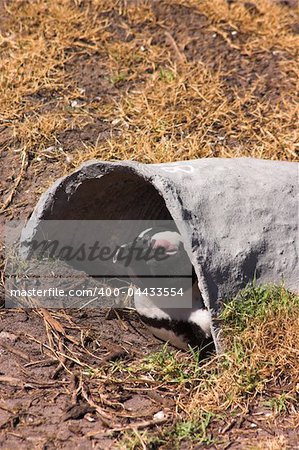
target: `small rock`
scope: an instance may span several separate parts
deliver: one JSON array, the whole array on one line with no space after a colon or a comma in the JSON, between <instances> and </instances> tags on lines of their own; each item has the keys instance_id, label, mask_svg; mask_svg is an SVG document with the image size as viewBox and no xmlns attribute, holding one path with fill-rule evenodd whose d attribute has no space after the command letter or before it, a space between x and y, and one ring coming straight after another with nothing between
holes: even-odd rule
<instances>
[{"instance_id":1,"label":"small rock","mask_svg":"<svg viewBox=\"0 0 299 450\"><path fill-rule=\"evenodd\" d=\"M84 106L85 106L86 103L83 101L77 100L73 100L70 102L70 106L73 108L80 108Z\"/></svg>"},{"instance_id":2,"label":"small rock","mask_svg":"<svg viewBox=\"0 0 299 450\"><path fill-rule=\"evenodd\" d=\"M14 343L18 338L17 336L11 333L4 331L3 330L0 334L0 342L3 341L8 340Z\"/></svg>"},{"instance_id":3,"label":"small rock","mask_svg":"<svg viewBox=\"0 0 299 450\"><path fill-rule=\"evenodd\" d=\"M130 399L126 400L123 404L124 408L129 411L132 411L136 413L145 411L152 407L152 403L151 400L147 399L147 398L140 395L135 395Z\"/></svg>"},{"instance_id":4,"label":"small rock","mask_svg":"<svg viewBox=\"0 0 299 450\"><path fill-rule=\"evenodd\" d=\"M95 422L95 418L90 415L91 414L86 414L84 418L86 418L84 419L90 422Z\"/></svg>"},{"instance_id":5,"label":"small rock","mask_svg":"<svg viewBox=\"0 0 299 450\"><path fill-rule=\"evenodd\" d=\"M84 404L77 405L73 405L69 407L64 415L63 414L62 421L64 422L72 419L73 420L77 420L82 418L86 415L84 414L90 413L95 411L95 408L90 406L90 405L83 403Z\"/></svg>"},{"instance_id":6,"label":"small rock","mask_svg":"<svg viewBox=\"0 0 299 450\"><path fill-rule=\"evenodd\" d=\"M61 441L66 441L70 439L73 433L70 429L61 428L63 429L57 429L57 438Z\"/></svg>"},{"instance_id":7,"label":"small rock","mask_svg":"<svg viewBox=\"0 0 299 450\"><path fill-rule=\"evenodd\" d=\"M155 413L153 417L154 420L157 421L161 421L165 419L165 417L166 417L164 412L162 411L158 411L160 412Z\"/></svg>"},{"instance_id":8,"label":"small rock","mask_svg":"<svg viewBox=\"0 0 299 450\"><path fill-rule=\"evenodd\" d=\"M47 148L46 147L45 152L46 152L50 153L54 151L55 149L56 151L56 147L55 146L51 146Z\"/></svg>"}]
</instances>

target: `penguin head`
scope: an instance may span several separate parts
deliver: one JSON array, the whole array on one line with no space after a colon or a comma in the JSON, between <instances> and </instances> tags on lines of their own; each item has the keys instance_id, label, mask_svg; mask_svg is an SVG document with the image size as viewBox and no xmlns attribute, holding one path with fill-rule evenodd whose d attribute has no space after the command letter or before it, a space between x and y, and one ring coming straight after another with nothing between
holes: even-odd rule
<instances>
[{"instance_id":1,"label":"penguin head","mask_svg":"<svg viewBox=\"0 0 299 450\"><path fill-rule=\"evenodd\" d=\"M136 284L142 286L146 284L141 280L147 276L152 279L151 285L154 277L159 277L160 281L160 286L176 287L179 277L186 274L186 268L190 267L190 272L192 267L188 256L185 250L183 240L180 234L176 231L167 229L160 227L153 227L142 231L134 240L128 243L121 245L113 260L114 263L119 263L126 266L128 271L129 275L133 277L132 281ZM143 254L144 258L137 257L139 251L139 256ZM134 255L129 256L134 248Z\"/></svg>"},{"instance_id":2,"label":"penguin head","mask_svg":"<svg viewBox=\"0 0 299 450\"><path fill-rule=\"evenodd\" d=\"M126 257L132 249L136 252L132 261L142 259L140 256L143 253L144 258L147 262L155 258L158 254L165 257L163 258L157 258L157 260L164 259L166 260L182 252L185 252L182 237L178 232L165 229L158 227L150 228L143 231L132 241L121 245L117 251L113 259L113 263L118 263L123 262L123 264L129 263ZM139 258L135 256L139 253Z\"/></svg>"}]
</instances>

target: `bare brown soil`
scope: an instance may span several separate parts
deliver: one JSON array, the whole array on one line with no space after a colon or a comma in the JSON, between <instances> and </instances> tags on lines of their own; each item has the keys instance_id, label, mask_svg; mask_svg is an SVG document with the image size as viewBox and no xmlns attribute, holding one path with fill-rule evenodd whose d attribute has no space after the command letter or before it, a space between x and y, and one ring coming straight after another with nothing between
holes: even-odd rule
<instances>
[{"instance_id":1,"label":"bare brown soil","mask_svg":"<svg viewBox=\"0 0 299 450\"><path fill-rule=\"evenodd\" d=\"M175 418L174 409L176 401L170 388L147 378L146 382L137 379L134 385L125 379L116 381L105 376L105 371L115 360L127 365L162 347L140 322L134 313L116 314L112 311L91 310L82 312L76 310L58 311L51 316L53 321L48 323L49 315L44 311L3 311L1 315L0 348L0 390L1 394L0 409L1 448L47 449L96 448L100 449L117 448L117 443L123 431L156 427L153 416L161 410L165 412L168 425ZM271 445L275 448L296 448L297 442L296 421L288 419L282 415L273 422L273 416L257 402L250 414L230 416L210 426L209 437L215 439L216 445L199 445L182 442L181 448L263 448L253 445ZM172 448L173 443L164 443L161 448ZM95 376L100 368L102 376Z\"/></svg>"},{"instance_id":2,"label":"bare brown soil","mask_svg":"<svg viewBox=\"0 0 299 450\"><path fill-rule=\"evenodd\" d=\"M115 421L117 426L124 427L130 422L130 416L142 419L151 418L161 407L161 403L142 392L138 393L126 391L122 386L106 380L99 389L98 379L93 382L88 370L102 368L117 358L121 358L125 361L157 349L158 345L134 315L128 315L125 322L113 314L97 310L81 312L71 310L67 312L72 318L72 322L68 323L66 314L59 313L59 324L64 327L68 337L63 341L73 359L65 359L62 366L49 346L48 335L43 316L35 311L2 311L1 316L1 325L0 340L1 350L0 369L1 397L0 408L1 448L103 448L112 448L116 441L107 432L107 424L111 425ZM103 417L96 410L90 398L103 412ZM78 350L83 335L84 349ZM86 367L83 375L81 368ZM170 398L169 403L173 404Z\"/></svg>"}]
</instances>

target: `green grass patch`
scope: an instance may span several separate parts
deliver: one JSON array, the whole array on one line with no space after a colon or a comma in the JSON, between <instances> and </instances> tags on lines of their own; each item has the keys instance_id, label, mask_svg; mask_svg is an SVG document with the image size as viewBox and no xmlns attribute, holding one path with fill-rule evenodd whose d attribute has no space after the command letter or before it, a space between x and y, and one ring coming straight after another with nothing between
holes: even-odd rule
<instances>
[{"instance_id":1,"label":"green grass patch","mask_svg":"<svg viewBox=\"0 0 299 450\"><path fill-rule=\"evenodd\" d=\"M175 73L172 70L168 69L160 69L159 74L159 80L161 80L167 83L171 83L176 77Z\"/></svg>"},{"instance_id":2,"label":"green grass patch","mask_svg":"<svg viewBox=\"0 0 299 450\"><path fill-rule=\"evenodd\" d=\"M113 376L125 379L126 383L145 383L148 379L161 395L171 390L176 406L172 413L174 418L162 426L137 433L129 431L124 433L120 442L123 448L136 449L146 448L150 449L163 448L191 448L195 445L216 444L221 437L214 433L215 427L221 428L230 420L238 418L239 414L250 414L251 408L268 408L276 416L294 413L296 407L296 384L298 375L297 340L294 330L298 330L299 298L281 286L268 285L264 286L251 285L246 287L236 298L224 306L221 316L223 333L227 349L223 354L201 361L199 352L193 351L186 353L174 350L166 344L160 349L126 365L118 361L111 365Z\"/></svg>"},{"instance_id":3,"label":"green grass patch","mask_svg":"<svg viewBox=\"0 0 299 450\"><path fill-rule=\"evenodd\" d=\"M298 296L287 291L284 286L268 285L258 286L254 285L249 285L243 290L230 302L225 305L220 317L226 327L231 331L239 332L256 325L256 321L263 321L271 311L278 314L278 313L283 311L287 313L299 308L299 298Z\"/></svg>"},{"instance_id":4,"label":"green grass patch","mask_svg":"<svg viewBox=\"0 0 299 450\"><path fill-rule=\"evenodd\" d=\"M195 420L191 420L179 421L171 428L167 430L164 434L164 440L172 445L172 448L180 448L180 443L183 441L188 441L195 442L198 444L206 443L207 444L212 444L213 440L208 432L208 428L211 422L213 417L213 413L202 413L200 417Z\"/></svg>"}]
</instances>

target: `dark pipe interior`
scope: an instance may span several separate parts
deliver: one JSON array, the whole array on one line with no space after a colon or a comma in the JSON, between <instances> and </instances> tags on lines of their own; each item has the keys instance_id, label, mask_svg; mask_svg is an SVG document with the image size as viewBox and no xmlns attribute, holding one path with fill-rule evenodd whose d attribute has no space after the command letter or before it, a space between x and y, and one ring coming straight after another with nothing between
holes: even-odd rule
<instances>
[{"instance_id":1,"label":"dark pipe interior","mask_svg":"<svg viewBox=\"0 0 299 450\"><path fill-rule=\"evenodd\" d=\"M127 170L121 170L106 174L99 178L95 176L88 178L79 179L69 177L60 184L50 205L44 211L42 219L49 221L55 220L94 221L87 225L82 223L82 230L74 229L73 223L65 224L58 223L52 228L50 240L59 236L60 241L69 245L80 242L85 242L87 247L96 240L100 242L101 247L108 246L115 249L116 245L121 245L134 239L141 231L154 225L159 221L164 220L171 221L172 227L176 228L173 220L166 206L164 199L150 182L139 176ZM99 262L98 268L100 273L113 274L118 273L119 268L111 261ZM83 270L93 276L86 262L70 261L70 265L79 270ZM97 222L106 220L115 221L112 226L97 226ZM137 221L126 223L122 221ZM76 239L71 240L74 234Z\"/></svg>"},{"instance_id":2,"label":"dark pipe interior","mask_svg":"<svg viewBox=\"0 0 299 450\"><path fill-rule=\"evenodd\" d=\"M151 183L133 173L116 171L99 178L94 178L86 179L80 183L76 190L67 194L68 186L63 183L58 191L53 205L45 212L43 220L115 220L119 219L128 220L173 220L166 206L163 198Z\"/></svg>"}]
</instances>

